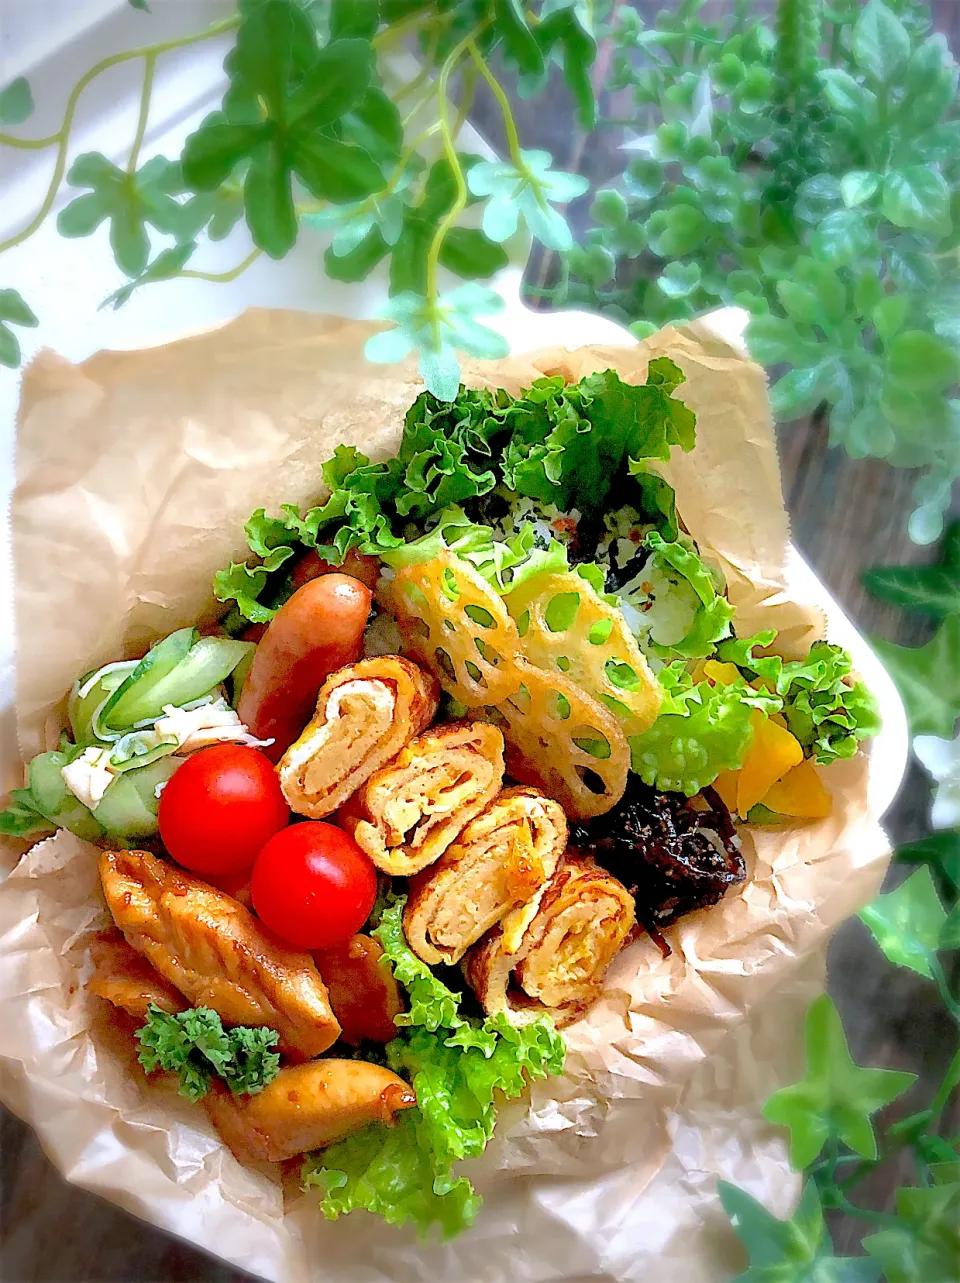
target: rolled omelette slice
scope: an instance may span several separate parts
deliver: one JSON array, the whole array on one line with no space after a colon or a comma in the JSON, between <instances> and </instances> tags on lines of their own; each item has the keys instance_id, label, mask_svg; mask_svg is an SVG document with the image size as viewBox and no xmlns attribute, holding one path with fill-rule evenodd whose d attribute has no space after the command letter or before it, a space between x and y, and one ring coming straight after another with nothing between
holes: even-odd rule
<instances>
[{"instance_id":1,"label":"rolled omelette slice","mask_svg":"<svg viewBox=\"0 0 960 1283\"><path fill-rule=\"evenodd\" d=\"M317 820L333 813L377 771L429 725L437 710L439 688L435 678L410 661L395 655L369 658L343 668L329 677L319 691L315 715L281 759L277 769L283 794L294 812Z\"/></svg>"},{"instance_id":2,"label":"rolled omelette slice","mask_svg":"<svg viewBox=\"0 0 960 1283\"><path fill-rule=\"evenodd\" d=\"M535 913L534 897L555 871L567 844L567 823L561 806L532 788L520 786L504 789L471 821L438 861L411 880L403 921L408 944L421 959L431 965L458 963L468 948L497 923L504 922L504 934L523 930L531 918L523 916L528 907Z\"/></svg>"},{"instance_id":3,"label":"rolled omelette slice","mask_svg":"<svg viewBox=\"0 0 960 1283\"><path fill-rule=\"evenodd\" d=\"M620 882L587 857L567 857L542 892L536 914L513 952L506 936L499 928L468 952L462 966L466 977L488 1015L502 1010L518 1023L547 1012L561 1025L572 1022L600 994L603 978L615 955L627 941L635 925L634 898Z\"/></svg>"},{"instance_id":4,"label":"rolled omelette slice","mask_svg":"<svg viewBox=\"0 0 960 1283\"><path fill-rule=\"evenodd\" d=\"M417 1104L414 1089L387 1068L364 1061L327 1058L284 1069L257 1094L234 1095L222 1083L215 1081L203 1102L212 1123L240 1162L278 1162L325 1146L368 1124L377 1122L391 1124L398 1112Z\"/></svg>"},{"instance_id":5,"label":"rolled omelette slice","mask_svg":"<svg viewBox=\"0 0 960 1283\"><path fill-rule=\"evenodd\" d=\"M393 876L410 876L433 864L500 789L504 772L503 735L494 725L481 722L451 723L428 731L411 741L392 762L375 772L338 815L341 825L352 835L377 868Z\"/></svg>"},{"instance_id":6,"label":"rolled omelette slice","mask_svg":"<svg viewBox=\"0 0 960 1283\"><path fill-rule=\"evenodd\" d=\"M100 858L100 876L108 909L130 946L144 956L161 977L184 995L190 1005L212 1008L229 1025L266 1026L278 1031L280 1051L291 1060L306 1060L321 1054L338 1038L340 1030L322 980L311 956L282 945L251 913L230 896L145 851L103 851Z\"/></svg>"}]
</instances>

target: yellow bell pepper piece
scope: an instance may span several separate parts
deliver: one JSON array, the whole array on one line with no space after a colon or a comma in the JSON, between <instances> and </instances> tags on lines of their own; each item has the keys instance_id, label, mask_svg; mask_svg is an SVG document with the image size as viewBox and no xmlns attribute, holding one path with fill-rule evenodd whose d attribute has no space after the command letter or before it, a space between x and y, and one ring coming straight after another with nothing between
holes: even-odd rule
<instances>
[{"instance_id":1,"label":"yellow bell pepper piece","mask_svg":"<svg viewBox=\"0 0 960 1283\"><path fill-rule=\"evenodd\" d=\"M811 760L807 759L795 766L770 788L762 800L763 805L776 813L804 818L822 818L830 814L832 809L832 798L825 788L819 773Z\"/></svg>"},{"instance_id":2,"label":"yellow bell pepper piece","mask_svg":"<svg viewBox=\"0 0 960 1283\"><path fill-rule=\"evenodd\" d=\"M801 745L790 732L764 716L758 709L754 711L754 737L739 773L737 792L737 810L744 819L754 805L764 799L772 786L804 759Z\"/></svg>"},{"instance_id":3,"label":"yellow bell pepper piece","mask_svg":"<svg viewBox=\"0 0 960 1283\"><path fill-rule=\"evenodd\" d=\"M726 770L721 772L714 781L712 786L719 795L729 811L732 812L736 811L739 771L735 770Z\"/></svg>"},{"instance_id":4,"label":"yellow bell pepper piece","mask_svg":"<svg viewBox=\"0 0 960 1283\"><path fill-rule=\"evenodd\" d=\"M716 685L730 686L740 677L739 669L732 663L709 660L703 664L703 675Z\"/></svg>"}]
</instances>

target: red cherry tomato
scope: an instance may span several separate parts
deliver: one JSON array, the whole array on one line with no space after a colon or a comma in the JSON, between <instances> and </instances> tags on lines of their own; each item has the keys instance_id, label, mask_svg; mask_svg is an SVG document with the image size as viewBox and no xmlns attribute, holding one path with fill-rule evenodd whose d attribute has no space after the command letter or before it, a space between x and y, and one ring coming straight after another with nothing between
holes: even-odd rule
<instances>
[{"instance_id":1,"label":"red cherry tomato","mask_svg":"<svg viewBox=\"0 0 960 1283\"><path fill-rule=\"evenodd\" d=\"M215 876L236 873L251 867L265 842L289 823L289 810L281 792L274 766L263 753L253 748L232 744L210 746L189 757L164 786L160 799L158 815L161 839L174 860L193 872Z\"/></svg>"},{"instance_id":2,"label":"red cherry tomato","mask_svg":"<svg viewBox=\"0 0 960 1283\"><path fill-rule=\"evenodd\" d=\"M265 925L290 944L305 950L324 949L349 939L363 925L372 910L377 890L377 876L373 865L350 836L330 823L310 821L295 824L272 837L261 850L254 867L251 890L255 910Z\"/></svg>"}]
</instances>

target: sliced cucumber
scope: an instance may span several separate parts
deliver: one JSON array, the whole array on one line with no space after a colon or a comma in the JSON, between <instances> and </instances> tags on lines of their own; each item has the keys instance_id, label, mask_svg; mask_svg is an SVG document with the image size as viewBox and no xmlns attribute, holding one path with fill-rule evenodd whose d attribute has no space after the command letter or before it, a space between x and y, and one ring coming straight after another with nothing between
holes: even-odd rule
<instances>
[{"instance_id":1,"label":"sliced cucumber","mask_svg":"<svg viewBox=\"0 0 960 1283\"><path fill-rule=\"evenodd\" d=\"M178 746L176 738L159 739L155 731L134 731L122 736L115 744L109 761L114 770L121 773L139 769L173 753Z\"/></svg>"},{"instance_id":2,"label":"sliced cucumber","mask_svg":"<svg viewBox=\"0 0 960 1283\"><path fill-rule=\"evenodd\" d=\"M113 731L130 729L137 722L150 715L140 709L152 705L151 692L169 676L189 653L197 638L194 628L184 628L174 632L154 645L104 705L94 727L95 731Z\"/></svg>"},{"instance_id":3,"label":"sliced cucumber","mask_svg":"<svg viewBox=\"0 0 960 1283\"><path fill-rule=\"evenodd\" d=\"M29 783L34 805L55 827L67 829L84 840L94 841L103 835L103 830L89 809L68 790L62 778L61 769L77 755L54 751L41 754L31 761L29 769Z\"/></svg>"},{"instance_id":4,"label":"sliced cucumber","mask_svg":"<svg viewBox=\"0 0 960 1283\"><path fill-rule=\"evenodd\" d=\"M117 689L138 666L137 661L127 661L107 665L87 675L74 685L68 707L68 718L77 744L93 744L99 742L92 728L98 713Z\"/></svg>"},{"instance_id":5,"label":"sliced cucumber","mask_svg":"<svg viewBox=\"0 0 960 1283\"><path fill-rule=\"evenodd\" d=\"M126 840L152 837L158 830L157 816L159 803L156 793L157 786L169 779L182 763L182 759L166 756L140 769L119 775L110 785L92 815L110 836Z\"/></svg>"},{"instance_id":6,"label":"sliced cucumber","mask_svg":"<svg viewBox=\"0 0 960 1283\"><path fill-rule=\"evenodd\" d=\"M234 669L230 677L229 692L229 703L232 708L236 709L241 695L244 683L252 665L256 650L256 646L249 642L250 650L240 661Z\"/></svg>"},{"instance_id":7,"label":"sliced cucumber","mask_svg":"<svg viewBox=\"0 0 960 1283\"><path fill-rule=\"evenodd\" d=\"M219 686L254 648L253 644L220 637L207 637L199 639L182 662L149 692L149 699L137 711L137 721L160 717L166 705L182 707L202 698Z\"/></svg>"}]
</instances>

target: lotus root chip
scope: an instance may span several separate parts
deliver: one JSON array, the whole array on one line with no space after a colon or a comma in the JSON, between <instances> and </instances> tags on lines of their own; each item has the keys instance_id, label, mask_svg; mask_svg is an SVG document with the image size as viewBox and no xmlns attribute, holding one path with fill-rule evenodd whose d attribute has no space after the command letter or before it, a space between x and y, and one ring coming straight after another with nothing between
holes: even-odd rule
<instances>
[{"instance_id":1,"label":"lotus root chip","mask_svg":"<svg viewBox=\"0 0 960 1283\"><path fill-rule=\"evenodd\" d=\"M401 569L393 580L392 603L407 654L430 669L447 692L469 708L498 703L518 690L521 681L513 662L521 652L518 632L501 599L472 566L446 551L429 561Z\"/></svg>"},{"instance_id":2,"label":"lotus root chip","mask_svg":"<svg viewBox=\"0 0 960 1283\"><path fill-rule=\"evenodd\" d=\"M627 737L647 730L659 713L662 691L619 610L604 601L586 581L573 571L533 578L506 597L507 608L518 625L524 658L554 675L563 676L616 714Z\"/></svg>"},{"instance_id":3,"label":"lotus root chip","mask_svg":"<svg viewBox=\"0 0 960 1283\"><path fill-rule=\"evenodd\" d=\"M519 658L515 666L521 681L518 689L495 707L486 707L480 714L500 727L506 741L506 773L519 782L535 786L560 803L570 818L587 818L606 812L618 802L625 792L630 756L626 737L617 717L579 688L575 681L560 673L547 671Z\"/></svg>"}]
</instances>

